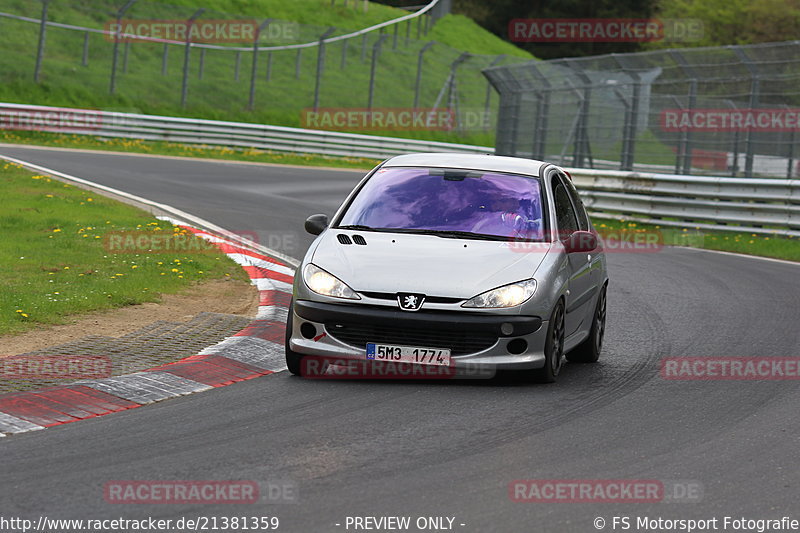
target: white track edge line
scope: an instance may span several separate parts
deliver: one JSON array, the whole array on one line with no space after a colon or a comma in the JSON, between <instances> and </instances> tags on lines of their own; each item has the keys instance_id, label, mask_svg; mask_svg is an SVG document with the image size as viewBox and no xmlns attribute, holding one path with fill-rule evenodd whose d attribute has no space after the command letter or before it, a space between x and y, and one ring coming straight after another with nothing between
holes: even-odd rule
<instances>
[{"instance_id":1,"label":"white track edge line","mask_svg":"<svg viewBox=\"0 0 800 533\"><path fill-rule=\"evenodd\" d=\"M282 253L238 236L229 231L215 224L168 205L160 203L110 187L95 183L91 181L12 157L0 153L0 158L33 170L47 174L97 189L131 201L146 205L184 219L199 227L222 235L240 245L252 248L264 254L285 261L296 268L300 264L298 260Z\"/></svg>"}]
</instances>

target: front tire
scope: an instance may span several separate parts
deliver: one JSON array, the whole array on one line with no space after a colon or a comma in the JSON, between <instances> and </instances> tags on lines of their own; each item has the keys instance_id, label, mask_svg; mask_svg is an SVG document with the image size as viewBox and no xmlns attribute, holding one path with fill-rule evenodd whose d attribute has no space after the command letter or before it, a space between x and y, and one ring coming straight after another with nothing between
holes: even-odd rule
<instances>
[{"instance_id":1,"label":"front tire","mask_svg":"<svg viewBox=\"0 0 800 533\"><path fill-rule=\"evenodd\" d=\"M551 383L555 382L560 371L562 365L564 354L565 322L565 316L563 300L559 300L549 320L547 335L544 352L545 352L545 367L536 370L533 376L536 381L542 383Z\"/></svg>"},{"instance_id":2,"label":"front tire","mask_svg":"<svg viewBox=\"0 0 800 533\"><path fill-rule=\"evenodd\" d=\"M606 286L603 286L600 291L594 313L592 317L592 324L588 338L565 356L570 363L594 363L598 361L602 348L605 329L606 317L607 293Z\"/></svg>"}]
</instances>

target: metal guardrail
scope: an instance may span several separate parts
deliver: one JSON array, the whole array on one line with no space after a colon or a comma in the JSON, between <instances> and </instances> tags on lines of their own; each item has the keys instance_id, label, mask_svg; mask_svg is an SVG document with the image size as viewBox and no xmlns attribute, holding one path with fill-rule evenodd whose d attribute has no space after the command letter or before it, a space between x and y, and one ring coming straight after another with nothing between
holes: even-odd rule
<instances>
[{"instance_id":1,"label":"metal guardrail","mask_svg":"<svg viewBox=\"0 0 800 533\"><path fill-rule=\"evenodd\" d=\"M778 235L800 237L800 180L788 179L757 179L722 177L703 177L635 172L580 169L568 169L591 215L601 218L608 218L618 214L626 219L665 226L694 227L704 230L740 231L761 235Z\"/></svg>"},{"instance_id":2,"label":"metal guardrail","mask_svg":"<svg viewBox=\"0 0 800 533\"><path fill-rule=\"evenodd\" d=\"M264 125L259 124L88 110L17 104L0 103L0 129L26 129L90 135L112 138L126 138L273 151L381 159L412 152L493 153L494 148L441 142Z\"/></svg>"},{"instance_id":3,"label":"metal guardrail","mask_svg":"<svg viewBox=\"0 0 800 533\"><path fill-rule=\"evenodd\" d=\"M600 218L623 216L627 219L667 226L688 226L706 229L741 231L764 235L800 236L800 179L756 179L721 177L706 177L636 172L571 168L570 172L591 213ZM488 147L244 123L15 104L0 103L0 129L27 129L41 131L57 131L111 138L129 138L272 151L382 159L409 152L493 153L495 149Z\"/></svg>"}]
</instances>

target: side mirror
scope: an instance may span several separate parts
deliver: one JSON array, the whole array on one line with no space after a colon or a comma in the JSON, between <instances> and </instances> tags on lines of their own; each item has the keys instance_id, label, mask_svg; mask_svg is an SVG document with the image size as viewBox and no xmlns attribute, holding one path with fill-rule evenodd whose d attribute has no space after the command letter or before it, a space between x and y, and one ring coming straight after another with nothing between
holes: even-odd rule
<instances>
[{"instance_id":1,"label":"side mirror","mask_svg":"<svg viewBox=\"0 0 800 533\"><path fill-rule=\"evenodd\" d=\"M594 251L599 245L597 234L587 231L576 231L563 241L563 243L567 254L580 252L584 253Z\"/></svg>"},{"instance_id":2,"label":"side mirror","mask_svg":"<svg viewBox=\"0 0 800 533\"><path fill-rule=\"evenodd\" d=\"M313 235L318 235L324 231L328 227L329 221L327 214L316 214L308 217L305 222L304 227L307 232Z\"/></svg>"}]
</instances>

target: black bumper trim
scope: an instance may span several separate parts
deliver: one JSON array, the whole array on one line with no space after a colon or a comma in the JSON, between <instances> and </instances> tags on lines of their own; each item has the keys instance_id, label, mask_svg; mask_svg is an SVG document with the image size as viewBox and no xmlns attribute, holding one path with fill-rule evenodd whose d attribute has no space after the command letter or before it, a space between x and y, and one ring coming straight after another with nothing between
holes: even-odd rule
<instances>
[{"instance_id":1,"label":"black bumper trim","mask_svg":"<svg viewBox=\"0 0 800 533\"><path fill-rule=\"evenodd\" d=\"M488 332L500 337L513 337L533 333L541 327L542 321L540 317L535 316L471 314L467 312L433 311L419 311L412 313L404 311L378 308L373 306L336 304L299 300L294 303L294 310L300 318L319 323L332 322L356 322L364 324L384 324L388 323L409 328L438 328L451 331L471 331ZM503 334L500 327L504 324L513 324L513 333Z\"/></svg>"}]
</instances>

